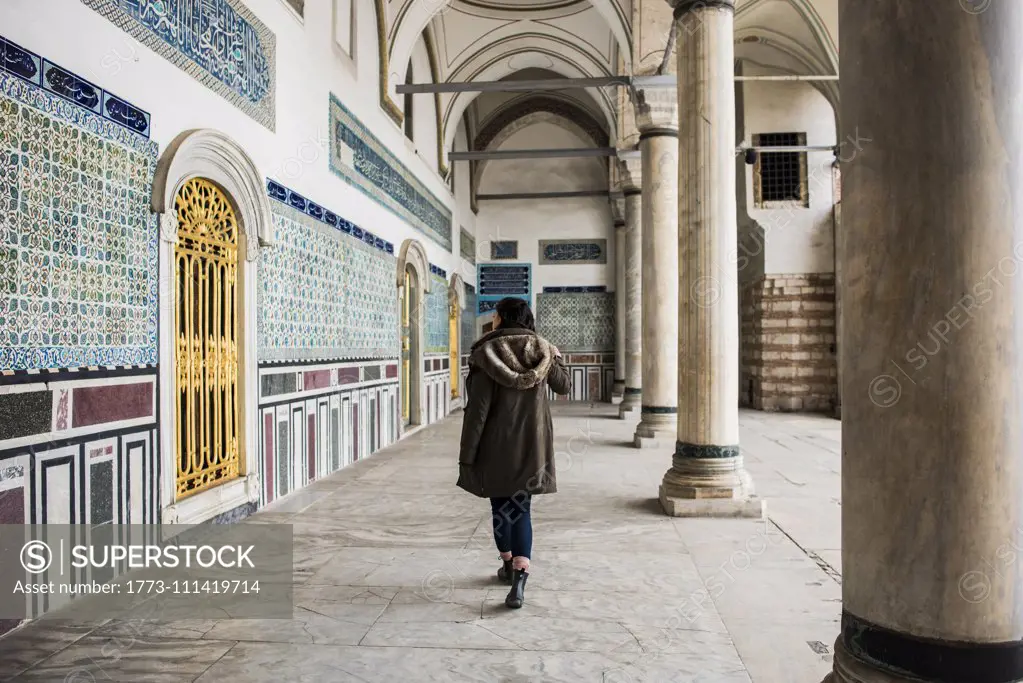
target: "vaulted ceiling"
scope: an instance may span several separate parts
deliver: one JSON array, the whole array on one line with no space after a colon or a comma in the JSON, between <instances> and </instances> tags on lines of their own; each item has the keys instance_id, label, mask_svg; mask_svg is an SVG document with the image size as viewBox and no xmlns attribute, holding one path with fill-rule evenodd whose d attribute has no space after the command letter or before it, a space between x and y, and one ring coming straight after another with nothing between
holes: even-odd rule
<instances>
[{"instance_id":1,"label":"vaulted ceiling","mask_svg":"<svg viewBox=\"0 0 1023 683\"><path fill-rule=\"evenodd\" d=\"M406 66L419 39L426 40L435 80L442 82L489 81L520 78L529 73L533 78L590 77L652 73L661 62L671 23L671 9L664 0L378 0L386 11L386 40L388 63L385 88L393 96L395 85L404 81ZM736 62L770 74L837 74L838 0L736 0L735 24ZM446 93L439 96L443 150L451 150L457 128L464 119L473 122L473 130L466 131L470 143L485 143L478 136L494 117L527 116L537 111L557 111L598 123L610 145L618 144L631 128L631 111L626 111L628 100L618 87L528 95L503 93ZM838 101L837 81L814 82L835 107ZM484 136L487 145L497 138Z\"/></svg>"}]
</instances>

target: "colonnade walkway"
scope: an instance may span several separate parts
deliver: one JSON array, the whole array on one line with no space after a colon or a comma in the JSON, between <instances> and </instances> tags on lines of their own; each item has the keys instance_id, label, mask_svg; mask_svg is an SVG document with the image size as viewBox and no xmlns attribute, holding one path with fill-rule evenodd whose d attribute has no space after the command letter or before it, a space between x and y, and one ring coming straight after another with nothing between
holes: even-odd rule
<instances>
[{"instance_id":1,"label":"colonnade walkway","mask_svg":"<svg viewBox=\"0 0 1023 683\"><path fill-rule=\"evenodd\" d=\"M820 681L831 669L831 653L841 613L840 545L839 422L830 418L742 412L740 441L759 494L768 500L769 521L675 519L661 514L655 495L671 454L629 447L636 423L616 420L617 408L576 404L555 406L560 493L534 500L534 564L522 610L508 610L502 603L508 589L498 583L488 504L455 488L460 413L261 511L243 523L290 523L296 536L294 620L193 620L132 626L114 622L86 624L35 622L0 641L0 679L23 681L223 682L557 681L714 683Z\"/></svg>"}]
</instances>

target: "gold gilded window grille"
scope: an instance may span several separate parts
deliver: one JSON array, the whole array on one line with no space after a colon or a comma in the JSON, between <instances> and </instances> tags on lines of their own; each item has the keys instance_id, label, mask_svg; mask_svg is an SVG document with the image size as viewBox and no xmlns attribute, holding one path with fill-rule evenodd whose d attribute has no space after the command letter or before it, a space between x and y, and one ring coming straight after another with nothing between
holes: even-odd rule
<instances>
[{"instance_id":1,"label":"gold gilded window grille","mask_svg":"<svg viewBox=\"0 0 1023 683\"><path fill-rule=\"evenodd\" d=\"M459 353L460 319L457 299L449 304L449 360L450 378L451 398L456 399L459 395L459 378L460 380Z\"/></svg>"},{"instance_id":2,"label":"gold gilded window grille","mask_svg":"<svg viewBox=\"0 0 1023 683\"><path fill-rule=\"evenodd\" d=\"M194 178L184 184L175 199L178 222L178 242L175 247L176 283L176 317L177 455L176 494L179 499L201 492L238 476L240 468L239 435L238 332L238 233L236 217L226 195L206 179Z\"/></svg>"},{"instance_id":3,"label":"gold gilded window grille","mask_svg":"<svg viewBox=\"0 0 1023 683\"><path fill-rule=\"evenodd\" d=\"M404 275L404 284L401 303L402 325L402 416L404 425L409 425L411 418L411 359L412 353L411 344L412 302L414 281L410 270L406 267Z\"/></svg>"}]
</instances>

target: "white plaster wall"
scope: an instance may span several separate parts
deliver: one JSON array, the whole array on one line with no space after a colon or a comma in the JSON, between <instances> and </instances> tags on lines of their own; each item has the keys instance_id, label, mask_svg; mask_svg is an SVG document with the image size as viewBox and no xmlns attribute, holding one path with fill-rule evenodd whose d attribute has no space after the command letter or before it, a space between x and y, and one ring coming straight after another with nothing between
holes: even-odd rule
<instances>
[{"instance_id":1,"label":"white plaster wall","mask_svg":"<svg viewBox=\"0 0 1023 683\"><path fill-rule=\"evenodd\" d=\"M280 0L245 0L245 6L276 34L276 131L270 131L170 62L140 43L79 0L4 0L0 5L0 33L151 113L153 139L163 151L171 140L185 129L213 128L227 133L245 149L262 174L275 179L398 246L408 237L421 240L432 262L451 272L458 264L451 252L425 237L389 211L330 172L328 162L329 143L328 114L329 92L333 92L441 201L453 206L452 194L436 170L436 141L421 145L432 160L411 153L405 146L403 132L380 107L376 16L372 0L356 0L355 61L344 59L335 41L335 12L331 0L307 2L303 22ZM433 102L429 96L424 96L418 108L433 116Z\"/></svg>"},{"instance_id":2,"label":"white plaster wall","mask_svg":"<svg viewBox=\"0 0 1023 683\"><path fill-rule=\"evenodd\" d=\"M437 120L435 100L433 94L413 95L413 132L414 152L431 168L436 169L438 157L437 152ZM414 47L411 59L414 83L432 83L432 78L429 63L429 57L424 40L420 37Z\"/></svg>"},{"instance_id":3,"label":"white plaster wall","mask_svg":"<svg viewBox=\"0 0 1023 683\"><path fill-rule=\"evenodd\" d=\"M611 292L614 288L613 222L607 198L599 196L555 199L499 200L480 201L476 236L479 254L489 257L489 242L499 240L518 240L519 262L532 264L534 294L542 291L543 286L606 285ZM607 188L607 171L602 160L595 158L537 159L491 161L487 166L480 184L479 193L486 194L588 190ZM603 265L539 265L539 239L602 238L607 240L608 262ZM592 141L581 139L572 133L551 123L535 123L513 134L498 149L592 147Z\"/></svg>"},{"instance_id":4,"label":"white plaster wall","mask_svg":"<svg viewBox=\"0 0 1023 683\"><path fill-rule=\"evenodd\" d=\"M455 216L456 226L464 227L470 234L475 235L477 218L471 207L470 164L464 161L448 162L454 175L455 195ZM459 261L458 271L465 283L475 286L476 280L476 269L474 264L461 258L460 239L455 239L453 247L453 254ZM464 151L468 149L464 125L460 120L453 147L455 151ZM478 261L482 258L479 244L477 241L475 257Z\"/></svg>"},{"instance_id":5,"label":"white plaster wall","mask_svg":"<svg viewBox=\"0 0 1023 683\"><path fill-rule=\"evenodd\" d=\"M772 210L755 208L753 166L742 164L745 170L746 206L749 217L760 225L764 233L764 273L791 273L834 272L832 224L833 207L832 164L835 158L831 152L812 152L807 154L809 208L795 207L790 209ZM795 132L805 133L807 145L834 145L836 141L835 118L831 104L809 84L777 82L745 82L744 87L744 131L743 144L750 145L756 133Z\"/></svg>"}]
</instances>

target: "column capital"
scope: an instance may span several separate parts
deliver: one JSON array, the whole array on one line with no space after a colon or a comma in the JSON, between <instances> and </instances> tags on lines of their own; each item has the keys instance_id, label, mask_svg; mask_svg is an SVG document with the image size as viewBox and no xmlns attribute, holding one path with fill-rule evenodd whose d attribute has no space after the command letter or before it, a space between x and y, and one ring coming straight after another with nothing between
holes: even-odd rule
<instances>
[{"instance_id":1,"label":"column capital","mask_svg":"<svg viewBox=\"0 0 1023 683\"><path fill-rule=\"evenodd\" d=\"M624 194L620 193L612 195L609 201L610 203L614 227L624 227L625 223L625 203Z\"/></svg>"},{"instance_id":2,"label":"column capital","mask_svg":"<svg viewBox=\"0 0 1023 683\"><path fill-rule=\"evenodd\" d=\"M666 0L669 5L673 8L673 15L676 20L689 13L694 13L700 10L709 9L722 9L734 12L735 0Z\"/></svg>"},{"instance_id":3,"label":"column capital","mask_svg":"<svg viewBox=\"0 0 1023 683\"><path fill-rule=\"evenodd\" d=\"M642 188L642 160L639 156L622 159L618 159L619 171L623 190L626 195L633 194L640 192Z\"/></svg>"},{"instance_id":4,"label":"column capital","mask_svg":"<svg viewBox=\"0 0 1023 683\"><path fill-rule=\"evenodd\" d=\"M676 89L668 88L651 88L649 89L634 89L633 94L633 102L635 110L636 120L640 133L640 139L657 135L671 135L677 137L678 133L678 97Z\"/></svg>"}]
</instances>

